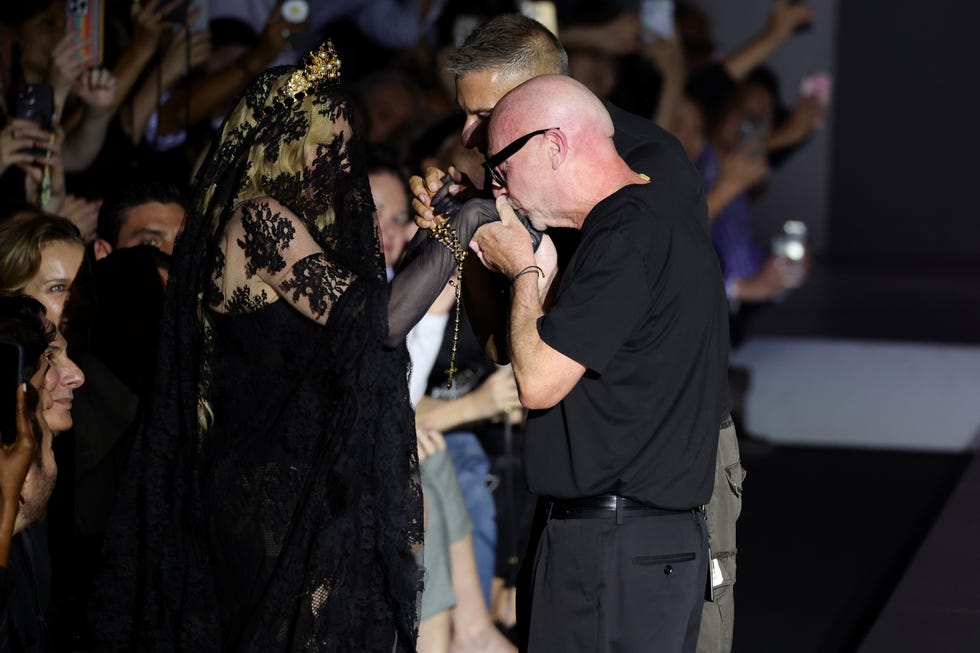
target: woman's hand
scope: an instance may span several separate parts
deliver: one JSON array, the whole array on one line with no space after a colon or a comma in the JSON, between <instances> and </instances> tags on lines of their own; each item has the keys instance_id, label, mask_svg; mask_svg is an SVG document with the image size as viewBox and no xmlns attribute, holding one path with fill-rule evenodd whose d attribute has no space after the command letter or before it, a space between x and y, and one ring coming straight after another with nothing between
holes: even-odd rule
<instances>
[{"instance_id":1,"label":"woman's hand","mask_svg":"<svg viewBox=\"0 0 980 653\"><path fill-rule=\"evenodd\" d=\"M103 200L90 200L72 195L67 195L64 200L58 213L62 217L66 218L78 227L82 237L86 243L93 242L96 238L99 211Z\"/></svg>"},{"instance_id":2,"label":"woman's hand","mask_svg":"<svg viewBox=\"0 0 980 653\"><path fill-rule=\"evenodd\" d=\"M79 36L75 33L67 33L56 45L52 54L52 63L48 80L52 87L55 101L54 113L56 118L60 117L66 99L76 82L86 69L96 63L97 54L93 52L84 57L79 56Z\"/></svg>"},{"instance_id":3,"label":"woman's hand","mask_svg":"<svg viewBox=\"0 0 980 653\"><path fill-rule=\"evenodd\" d=\"M50 151L50 144L52 133L42 129L34 122L26 119L14 118L0 132L0 174L4 173L12 165L16 165L27 171L32 166L43 165L44 157L32 151L36 148Z\"/></svg>"},{"instance_id":4,"label":"woman's hand","mask_svg":"<svg viewBox=\"0 0 980 653\"><path fill-rule=\"evenodd\" d=\"M130 11L133 29L133 45L151 50L155 49L164 30L172 26L172 22L164 20L164 16L181 4L185 0L172 0L168 2L161 0L151 0L143 4L136 2L132 3Z\"/></svg>"},{"instance_id":5,"label":"woman's hand","mask_svg":"<svg viewBox=\"0 0 980 653\"><path fill-rule=\"evenodd\" d=\"M161 65L163 86L167 88L188 72L205 62L211 55L211 49L210 32L204 31L190 35L190 49L188 58L188 36L189 28L185 26L176 32L165 52Z\"/></svg>"},{"instance_id":6,"label":"woman's hand","mask_svg":"<svg viewBox=\"0 0 980 653\"><path fill-rule=\"evenodd\" d=\"M474 399L479 402L481 414L488 418L498 418L510 414L512 423L519 422L523 414L518 389L511 365L507 365L497 369L477 388L473 391Z\"/></svg>"},{"instance_id":7,"label":"woman's hand","mask_svg":"<svg viewBox=\"0 0 980 653\"><path fill-rule=\"evenodd\" d=\"M46 211L57 214L65 198L65 177L62 153L62 146L64 139L64 131L55 123L53 135L49 134L49 140L36 146L47 151L42 155L35 155L30 165L22 166L25 172L25 196L27 201L38 206Z\"/></svg>"},{"instance_id":8,"label":"woman's hand","mask_svg":"<svg viewBox=\"0 0 980 653\"><path fill-rule=\"evenodd\" d=\"M115 101L116 95L116 79L107 68L93 68L82 72L75 82L73 89L76 95L92 109L108 114Z\"/></svg>"},{"instance_id":9,"label":"woman's hand","mask_svg":"<svg viewBox=\"0 0 980 653\"><path fill-rule=\"evenodd\" d=\"M35 439L30 416L27 409L26 393L27 389L26 383L22 383L16 390L16 438L13 444L0 446L0 499L5 507L13 506L15 514L19 504L19 500L24 480L29 470L37 444Z\"/></svg>"},{"instance_id":10,"label":"woman's hand","mask_svg":"<svg viewBox=\"0 0 980 653\"><path fill-rule=\"evenodd\" d=\"M438 452L446 449L446 443L442 434L436 430L428 429L417 429L417 442L419 463L421 463L430 456Z\"/></svg>"}]
</instances>

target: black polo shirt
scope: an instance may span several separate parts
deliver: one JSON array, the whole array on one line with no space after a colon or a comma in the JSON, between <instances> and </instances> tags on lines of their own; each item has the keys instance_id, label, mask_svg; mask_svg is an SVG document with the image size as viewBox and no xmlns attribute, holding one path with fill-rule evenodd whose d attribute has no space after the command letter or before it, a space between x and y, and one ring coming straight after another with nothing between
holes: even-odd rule
<instances>
[{"instance_id":1,"label":"black polo shirt","mask_svg":"<svg viewBox=\"0 0 980 653\"><path fill-rule=\"evenodd\" d=\"M547 410L530 411L525 442L525 469L529 488L538 495L569 498L615 493L664 508L687 508L707 503L711 495L721 407L727 407L727 304L719 267L705 225L688 211L673 210L674 203L683 204L674 191L655 177L650 183L627 186L599 203L584 220L581 242L566 267L552 310L538 321L539 334L548 345L586 366L586 374L559 404Z\"/></svg>"}]
</instances>

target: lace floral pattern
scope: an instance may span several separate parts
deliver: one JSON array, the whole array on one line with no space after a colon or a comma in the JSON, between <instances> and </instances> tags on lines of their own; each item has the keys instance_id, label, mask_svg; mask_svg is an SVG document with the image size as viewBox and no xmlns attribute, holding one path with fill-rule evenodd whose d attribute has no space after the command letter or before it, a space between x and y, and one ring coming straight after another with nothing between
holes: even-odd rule
<instances>
[{"instance_id":1,"label":"lace floral pattern","mask_svg":"<svg viewBox=\"0 0 980 653\"><path fill-rule=\"evenodd\" d=\"M237 240L237 245L243 249L246 257L245 273L247 277L253 277L260 268L272 273L283 271L286 264L283 253L297 233L290 220L281 214L273 213L268 202L246 204L242 209L241 222L245 236Z\"/></svg>"},{"instance_id":2,"label":"lace floral pattern","mask_svg":"<svg viewBox=\"0 0 980 653\"><path fill-rule=\"evenodd\" d=\"M292 277L283 282L281 286L284 291L289 293L293 302L298 304L303 298L308 302L313 316L319 319L326 315L350 284L351 279L347 272L327 259L319 255L312 255L296 263L293 267Z\"/></svg>"}]
</instances>

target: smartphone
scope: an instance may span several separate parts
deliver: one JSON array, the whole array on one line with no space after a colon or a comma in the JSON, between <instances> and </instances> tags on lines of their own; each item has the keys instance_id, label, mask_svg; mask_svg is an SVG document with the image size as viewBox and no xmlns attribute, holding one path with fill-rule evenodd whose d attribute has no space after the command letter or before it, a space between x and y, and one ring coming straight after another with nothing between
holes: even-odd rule
<instances>
[{"instance_id":1,"label":"smartphone","mask_svg":"<svg viewBox=\"0 0 980 653\"><path fill-rule=\"evenodd\" d=\"M0 341L0 433L4 445L14 444L17 436L16 423L16 395L18 387L23 383L23 349L19 343L4 341Z\"/></svg>"},{"instance_id":2,"label":"smartphone","mask_svg":"<svg viewBox=\"0 0 980 653\"><path fill-rule=\"evenodd\" d=\"M766 145L767 133L766 125L749 120L743 120L739 126L738 142L737 149L758 155L764 154Z\"/></svg>"},{"instance_id":3,"label":"smartphone","mask_svg":"<svg viewBox=\"0 0 980 653\"><path fill-rule=\"evenodd\" d=\"M520 13L527 17L537 21L543 25L554 34L558 35L558 29L557 12L555 3L551 1L522 1L519 3Z\"/></svg>"},{"instance_id":4,"label":"smartphone","mask_svg":"<svg viewBox=\"0 0 980 653\"><path fill-rule=\"evenodd\" d=\"M822 107L827 108L830 104L832 85L832 78L828 72L818 72L803 77L800 86L800 95L803 97L816 97Z\"/></svg>"},{"instance_id":5,"label":"smartphone","mask_svg":"<svg viewBox=\"0 0 980 653\"><path fill-rule=\"evenodd\" d=\"M46 131L50 131L52 127L52 119L54 106L53 89L49 84L23 84L19 86L15 104L15 117L30 120ZM38 156L43 156L47 154L47 150L35 147L29 149L31 154Z\"/></svg>"},{"instance_id":6,"label":"smartphone","mask_svg":"<svg viewBox=\"0 0 980 653\"><path fill-rule=\"evenodd\" d=\"M103 0L66 0L66 32L77 34L79 41L78 58L93 58L93 65L100 65L103 59L104 21Z\"/></svg>"},{"instance_id":7,"label":"smartphone","mask_svg":"<svg viewBox=\"0 0 980 653\"><path fill-rule=\"evenodd\" d=\"M642 35L645 42L653 42L655 38L672 39L674 35L674 16L675 6L673 0L643 0L640 7L640 19L642 30Z\"/></svg>"}]
</instances>

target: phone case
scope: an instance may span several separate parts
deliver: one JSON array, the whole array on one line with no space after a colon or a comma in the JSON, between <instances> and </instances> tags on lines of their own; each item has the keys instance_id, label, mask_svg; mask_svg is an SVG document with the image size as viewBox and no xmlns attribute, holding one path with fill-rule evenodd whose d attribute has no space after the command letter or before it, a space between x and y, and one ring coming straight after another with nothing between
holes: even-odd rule
<instances>
[{"instance_id":1,"label":"phone case","mask_svg":"<svg viewBox=\"0 0 980 653\"><path fill-rule=\"evenodd\" d=\"M93 56L95 64L101 64L103 57L104 18L103 7L103 0L66 0L66 32L71 33L77 33L80 42L78 53L78 58L85 58Z\"/></svg>"},{"instance_id":2,"label":"phone case","mask_svg":"<svg viewBox=\"0 0 980 653\"><path fill-rule=\"evenodd\" d=\"M826 107L829 105L831 97L832 81L830 75L825 72L819 72L802 78L800 88L800 95L806 97L812 96L816 97L822 106Z\"/></svg>"}]
</instances>

